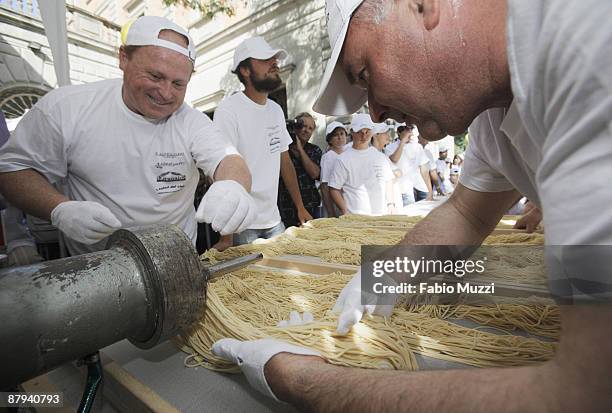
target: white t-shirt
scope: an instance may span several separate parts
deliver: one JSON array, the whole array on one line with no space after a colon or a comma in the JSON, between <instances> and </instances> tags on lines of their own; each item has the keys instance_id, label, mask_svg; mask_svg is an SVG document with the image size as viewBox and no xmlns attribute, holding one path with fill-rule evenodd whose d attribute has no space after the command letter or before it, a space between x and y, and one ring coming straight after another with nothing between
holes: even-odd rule
<instances>
[{"instance_id":1,"label":"white t-shirt","mask_svg":"<svg viewBox=\"0 0 612 413\"><path fill-rule=\"evenodd\" d=\"M436 168L436 157L433 153L437 154L438 153L437 146L435 143L429 142L424 147L422 146L427 157L429 161L429 169L431 170L435 170Z\"/></svg>"},{"instance_id":2,"label":"white t-shirt","mask_svg":"<svg viewBox=\"0 0 612 413\"><path fill-rule=\"evenodd\" d=\"M547 245L612 245L612 192L607 184L612 173L612 70L612 32L609 28L609 17L612 13L612 2L589 0L559 4L542 0L510 0L508 10L507 49L514 100L500 127L505 136L499 132L503 111L499 109L490 110L480 115L470 128L470 138L460 182L471 189L490 192L516 189L542 208L546 230L545 237ZM589 264L589 270L576 271L575 278L588 280L592 286L609 281L609 265L594 266L587 254L581 265ZM554 257L565 266L569 256ZM548 248L547 259L552 257Z\"/></svg>"},{"instance_id":3,"label":"white t-shirt","mask_svg":"<svg viewBox=\"0 0 612 413\"><path fill-rule=\"evenodd\" d=\"M286 129L284 115L281 107L269 98L264 106L256 103L242 92L238 92L224 99L217 108L214 115L214 122L223 135L234 145L245 160L252 175L252 185L251 194L255 200L257 207L257 217L250 229L260 229L271 228L280 223L281 219L277 205L281 153L287 151L292 140Z\"/></svg>"},{"instance_id":4,"label":"white t-shirt","mask_svg":"<svg viewBox=\"0 0 612 413\"><path fill-rule=\"evenodd\" d=\"M320 182L325 183L329 182L329 178L332 171L339 156L333 149L329 149L326 153L322 155L320 166Z\"/></svg>"},{"instance_id":5,"label":"white t-shirt","mask_svg":"<svg viewBox=\"0 0 612 413\"><path fill-rule=\"evenodd\" d=\"M420 172L420 166L429 164L429 160L423 148L418 142L418 138L412 137L409 142L404 145L401 156L396 164L402 172L402 176L400 179L400 185L404 193L411 193L413 187L423 192L428 192L427 186ZM389 145L385 148L385 153L390 156L395 152L399 145L399 140Z\"/></svg>"},{"instance_id":6,"label":"white t-shirt","mask_svg":"<svg viewBox=\"0 0 612 413\"><path fill-rule=\"evenodd\" d=\"M122 100L122 79L112 79L83 85L63 87L49 92L27 113L14 132L8 144L0 150L0 173L31 168L41 173L53 184L62 181L67 195L72 200L97 202L109 208L119 220L124 228L161 223L177 224L195 242L197 233L194 204L195 189L199 179L198 167L212 177L218 164L225 156L237 153L234 147L222 138L208 117L184 104L173 114L163 121L153 122L129 110ZM104 248L105 240L91 246L82 245L67 239L68 246L73 255Z\"/></svg>"},{"instance_id":7,"label":"white t-shirt","mask_svg":"<svg viewBox=\"0 0 612 413\"><path fill-rule=\"evenodd\" d=\"M342 190L347 209L350 214L380 215L387 214L386 186L394 177L387 157L372 146L366 149L358 150L351 148L345 150L338 158L327 185L335 189Z\"/></svg>"},{"instance_id":8,"label":"white t-shirt","mask_svg":"<svg viewBox=\"0 0 612 413\"><path fill-rule=\"evenodd\" d=\"M436 168L437 172L445 178L446 178L450 175L450 171L449 164L446 160L443 160L438 158L437 160L436 158Z\"/></svg>"}]
</instances>

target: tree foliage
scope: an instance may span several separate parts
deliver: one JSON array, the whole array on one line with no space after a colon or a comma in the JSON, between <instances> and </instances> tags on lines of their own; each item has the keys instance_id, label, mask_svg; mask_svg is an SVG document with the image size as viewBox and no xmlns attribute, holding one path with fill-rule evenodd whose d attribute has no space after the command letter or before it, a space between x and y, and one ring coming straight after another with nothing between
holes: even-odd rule
<instances>
[{"instance_id":1,"label":"tree foliage","mask_svg":"<svg viewBox=\"0 0 612 413\"><path fill-rule=\"evenodd\" d=\"M469 141L467 132L464 132L464 133L460 135L454 136L455 152L456 153L464 153L467 148L468 142Z\"/></svg>"},{"instance_id":2,"label":"tree foliage","mask_svg":"<svg viewBox=\"0 0 612 413\"><path fill-rule=\"evenodd\" d=\"M211 18L220 13L224 14L231 17L235 14L235 10L230 0L162 0L165 6L177 5L196 10L198 10L204 17Z\"/></svg>"}]
</instances>

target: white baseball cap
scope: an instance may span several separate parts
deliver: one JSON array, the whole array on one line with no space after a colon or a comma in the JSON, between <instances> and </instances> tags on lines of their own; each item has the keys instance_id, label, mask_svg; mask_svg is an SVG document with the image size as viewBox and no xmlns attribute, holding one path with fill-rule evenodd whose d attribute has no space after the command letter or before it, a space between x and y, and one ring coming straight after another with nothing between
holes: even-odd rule
<instances>
[{"instance_id":1,"label":"white baseball cap","mask_svg":"<svg viewBox=\"0 0 612 413\"><path fill-rule=\"evenodd\" d=\"M369 114L365 113L358 113L353 115L351 125L351 129L356 132L364 128L368 129L373 130L375 126Z\"/></svg>"},{"instance_id":2,"label":"white baseball cap","mask_svg":"<svg viewBox=\"0 0 612 413\"><path fill-rule=\"evenodd\" d=\"M340 128L346 129L343 124L337 121L332 121L326 128L326 136L332 133L335 129Z\"/></svg>"},{"instance_id":3,"label":"white baseball cap","mask_svg":"<svg viewBox=\"0 0 612 413\"><path fill-rule=\"evenodd\" d=\"M391 129L391 125L388 124L383 122L384 123L375 123L374 126L373 132L376 134L384 133L388 131Z\"/></svg>"},{"instance_id":4,"label":"white baseball cap","mask_svg":"<svg viewBox=\"0 0 612 413\"><path fill-rule=\"evenodd\" d=\"M194 42L187 30L165 18L157 16L141 16L130 24L127 29L127 33L124 44L127 46L157 46L167 48L182 54L189 58L194 64L196 55ZM188 44L187 48L171 41L159 38L159 35L162 30L170 30L186 37Z\"/></svg>"},{"instance_id":5,"label":"white baseball cap","mask_svg":"<svg viewBox=\"0 0 612 413\"><path fill-rule=\"evenodd\" d=\"M339 65L338 61L348 29L351 15L364 0L326 0L326 17L329 40L332 51L330 58L327 64L317 97L313 106L313 110L322 114L340 116L356 112L367 100L367 91L351 84Z\"/></svg>"},{"instance_id":6,"label":"white baseball cap","mask_svg":"<svg viewBox=\"0 0 612 413\"><path fill-rule=\"evenodd\" d=\"M274 49L261 37L257 36L245 40L238 45L234 54L234 59L231 72L235 72L241 62L249 58L254 58L260 60L266 60L278 55L278 59L281 60L286 59L288 53L283 49Z\"/></svg>"}]
</instances>

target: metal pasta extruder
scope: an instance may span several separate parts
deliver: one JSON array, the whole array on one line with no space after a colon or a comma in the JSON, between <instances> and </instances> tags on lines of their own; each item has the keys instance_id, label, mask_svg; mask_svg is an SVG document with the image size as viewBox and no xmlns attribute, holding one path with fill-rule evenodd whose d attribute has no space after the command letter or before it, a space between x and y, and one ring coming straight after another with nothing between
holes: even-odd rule
<instances>
[{"instance_id":1,"label":"metal pasta extruder","mask_svg":"<svg viewBox=\"0 0 612 413\"><path fill-rule=\"evenodd\" d=\"M205 309L206 287L210 279L244 267L262 258L262 254L254 254L208 266L202 263L190 240L178 227L171 224L116 231L108 240L107 250L20 267L6 269L0 272L0 390L10 388L72 360L79 360L88 366L87 386L78 411L89 411L102 377L102 369L98 350L126 338L139 348L149 349L193 325Z\"/></svg>"}]
</instances>

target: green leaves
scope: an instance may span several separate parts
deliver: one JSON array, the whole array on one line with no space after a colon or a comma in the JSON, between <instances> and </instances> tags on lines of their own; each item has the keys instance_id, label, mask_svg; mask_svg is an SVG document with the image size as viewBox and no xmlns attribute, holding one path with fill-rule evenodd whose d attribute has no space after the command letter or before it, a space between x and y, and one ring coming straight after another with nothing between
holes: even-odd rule
<instances>
[{"instance_id":1,"label":"green leaves","mask_svg":"<svg viewBox=\"0 0 612 413\"><path fill-rule=\"evenodd\" d=\"M217 14L221 13L231 17L235 14L235 10L230 0L163 0L163 4L167 6L177 5L197 10L204 16L208 18L212 18Z\"/></svg>"}]
</instances>

